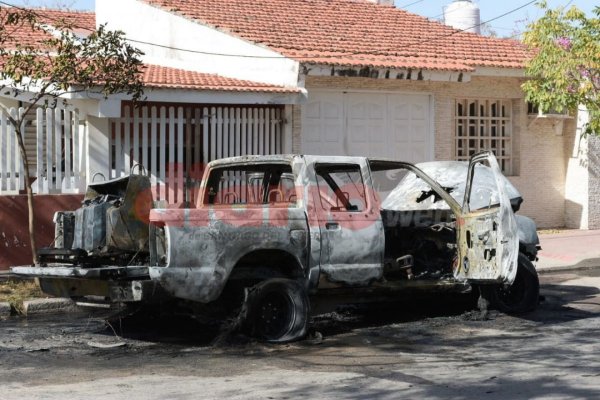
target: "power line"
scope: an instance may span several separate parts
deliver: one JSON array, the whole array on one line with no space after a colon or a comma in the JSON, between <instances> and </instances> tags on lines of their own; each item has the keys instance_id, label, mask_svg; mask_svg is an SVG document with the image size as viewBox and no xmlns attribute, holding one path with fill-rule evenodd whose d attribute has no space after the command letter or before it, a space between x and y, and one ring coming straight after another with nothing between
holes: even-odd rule
<instances>
[{"instance_id":1,"label":"power line","mask_svg":"<svg viewBox=\"0 0 600 400\"><path fill-rule=\"evenodd\" d=\"M505 39L514 39L522 35L524 32L523 30L519 31L518 29L514 28L516 32L513 35L505 37ZM574 0L570 0L563 6L563 9L565 9L570 5L572 4ZM508 28L493 27L491 28L504 29L510 29ZM518 22L516 23L523 22L523 20L519 21L515 21ZM526 20L524 21L526 22L528 21Z\"/></svg>"},{"instance_id":2,"label":"power line","mask_svg":"<svg viewBox=\"0 0 600 400\"><path fill-rule=\"evenodd\" d=\"M455 8L447 12L443 12L434 16L426 18L434 20L436 19L443 16L463 10L460 8ZM570 0L568 4L567 5L573 2L575 0ZM529 5L528 3L527 5Z\"/></svg>"},{"instance_id":3,"label":"power line","mask_svg":"<svg viewBox=\"0 0 600 400\"><path fill-rule=\"evenodd\" d=\"M532 0L516 8L495 17L479 23L470 27L452 32L448 34L442 35L429 39L418 42L415 42L411 44L405 45L404 48L411 47L422 44L429 43L434 41L452 36L456 34L460 33L479 27L483 25L501 18L519 10L528 6L538 1L539 0ZM394 49L388 49L389 52Z\"/></svg>"},{"instance_id":4,"label":"power line","mask_svg":"<svg viewBox=\"0 0 600 400\"><path fill-rule=\"evenodd\" d=\"M125 40L134 43L142 44L166 49L198 54L227 57L265 59L286 59L290 58L298 60L307 59L312 60L321 58L326 59L331 59L342 58L353 55L389 55L388 52L398 51L394 48L381 49L376 52L367 53L363 52L354 52L338 53L330 55L298 56L262 56L242 54L221 53L181 48L154 43L125 37ZM453 36L459 34L501 18L528 6L539 0L532 0L520 6L493 18L467 28L453 31L449 33L424 40L410 43L402 45L402 50L419 45L433 42L437 40ZM51 21L64 23L64 20L47 16L27 8L17 6L4 1L0 0L0 4L14 8L22 11L29 12L40 17ZM80 26L73 24L73 27L92 32L94 31L87 27Z\"/></svg>"},{"instance_id":5,"label":"power line","mask_svg":"<svg viewBox=\"0 0 600 400\"><path fill-rule=\"evenodd\" d=\"M405 8L422 2L425 0L416 0L418 1L414 1L410 3L403 5L397 7L400 9Z\"/></svg>"},{"instance_id":6,"label":"power line","mask_svg":"<svg viewBox=\"0 0 600 400\"><path fill-rule=\"evenodd\" d=\"M539 0L532 0L518 7L493 18L487 20L473 26L469 28L466 28L466 30L474 28L502 18L519 10L524 8L538 1Z\"/></svg>"}]
</instances>

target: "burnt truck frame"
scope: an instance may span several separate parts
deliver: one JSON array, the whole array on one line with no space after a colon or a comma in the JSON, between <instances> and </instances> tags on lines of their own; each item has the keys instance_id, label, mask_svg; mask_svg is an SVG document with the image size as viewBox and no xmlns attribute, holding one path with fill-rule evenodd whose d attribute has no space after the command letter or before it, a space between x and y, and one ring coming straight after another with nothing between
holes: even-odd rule
<instances>
[{"instance_id":1,"label":"burnt truck frame","mask_svg":"<svg viewBox=\"0 0 600 400\"><path fill-rule=\"evenodd\" d=\"M534 264L537 243L519 243L519 230L499 165L491 152L483 152L470 159L463 205L450 195L452 189L443 187L413 164L365 157L286 155L236 157L209 162L203 178L195 208L153 208L147 177L133 176L90 186L82 210L57 214L57 235L54 248L43 250L40 265L12 267L14 273L38 277L42 290L51 295L75 298L90 297L106 302L136 304L176 299L197 309L202 307L237 310L245 328L258 338L273 342L283 342L300 338L306 333L311 295L340 293L358 299L411 291L436 290L466 292L478 288L482 295L503 312L521 313L537 307L539 284ZM415 202L445 203L445 210L381 210L381 186L374 176L396 177L409 175L427 188L418 192ZM491 177L496 190L476 186L482 164Z\"/></svg>"}]
</instances>

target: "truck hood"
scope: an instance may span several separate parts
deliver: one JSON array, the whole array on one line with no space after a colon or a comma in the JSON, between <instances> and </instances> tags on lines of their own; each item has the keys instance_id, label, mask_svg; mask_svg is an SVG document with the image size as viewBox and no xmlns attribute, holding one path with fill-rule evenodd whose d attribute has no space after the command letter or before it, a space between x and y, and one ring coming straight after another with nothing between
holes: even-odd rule
<instances>
[{"instance_id":1,"label":"truck hood","mask_svg":"<svg viewBox=\"0 0 600 400\"><path fill-rule=\"evenodd\" d=\"M381 207L382 209L399 211L418 210L449 209L448 204L432 195L423 200L423 193L431 190L427 184L413 173L409 174L402 178L398 184L383 201ZM416 164L416 166L440 184L461 206L464 201L465 192L469 163L457 161L435 161ZM494 174L490 168L482 165L478 165L473 184L472 201L481 207L498 203L498 194ZM522 201L521 194L506 177L502 176L503 185L510 200L513 210L517 211Z\"/></svg>"}]
</instances>

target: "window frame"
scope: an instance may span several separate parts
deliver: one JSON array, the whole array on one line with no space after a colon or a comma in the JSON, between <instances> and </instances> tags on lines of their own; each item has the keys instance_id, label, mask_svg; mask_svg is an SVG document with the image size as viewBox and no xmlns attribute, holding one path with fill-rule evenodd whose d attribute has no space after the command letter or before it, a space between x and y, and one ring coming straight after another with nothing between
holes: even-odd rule
<instances>
[{"instance_id":1,"label":"window frame","mask_svg":"<svg viewBox=\"0 0 600 400\"><path fill-rule=\"evenodd\" d=\"M507 175L514 175L514 130L513 126L514 112L512 99L470 98L460 98L455 100L454 119L454 159L458 161L469 161L471 156L485 150L492 151L496 157L503 173Z\"/></svg>"},{"instance_id":2,"label":"window frame","mask_svg":"<svg viewBox=\"0 0 600 400\"><path fill-rule=\"evenodd\" d=\"M281 204L285 204L287 208L299 208L298 195L295 185L296 176L291 165L286 163L266 163L262 164L240 164L222 165L212 168L208 172L202 205L214 207L231 206L258 207ZM218 185L225 171L236 171L240 172L244 171L246 175L244 182L240 181L238 186L246 191L245 202L223 203L214 202L221 190L214 192L214 187ZM278 176L278 184L281 184L282 179L286 179L292 175L296 200L292 202L288 201L275 202L271 202L269 198L270 190L270 184L273 177L273 172L281 168L290 170L283 171ZM249 195L248 188L249 190L248 180L251 175L257 173L263 173L263 180L260 184L261 196L261 202L248 202ZM219 179L217 182L215 174L220 172ZM265 175L268 179L264 180Z\"/></svg>"},{"instance_id":3,"label":"window frame","mask_svg":"<svg viewBox=\"0 0 600 400\"><path fill-rule=\"evenodd\" d=\"M350 213L359 213L364 212L370 208L370 203L367 194L367 189L360 164L352 163L316 163L314 168L317 186L317 190L319 197L319 201L322 209L326 211ZM320 170L324 168L335 168L337 167L356 168L362 188L362 208L359 207L351 202L352 199L346 199L338 193L334 187L320 174ZM346 200L347 204L343 207L329 207L324 203L321 188L322 184L320 182L319 175L324 180L327 185L326 190L332 190L337 200L342 201ZM340 189L336 182L334 181L335 186ZM355 210L351 208L357 207ZM334 170L333 172L339 172Z\"/></svg>"}]
</instances>

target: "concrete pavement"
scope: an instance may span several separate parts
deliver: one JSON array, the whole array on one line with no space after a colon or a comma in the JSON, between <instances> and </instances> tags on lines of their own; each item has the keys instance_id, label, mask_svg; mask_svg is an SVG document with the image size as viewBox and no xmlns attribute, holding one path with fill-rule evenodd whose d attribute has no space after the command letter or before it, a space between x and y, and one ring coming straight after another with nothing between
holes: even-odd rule
<instances>
[{"instance_id":1,"label":"concrete pavement","mask_svg":"<svg viewBox=\"0 0 600 400\"><path fill-rule=\"evenodd\" d=\"M565 230L555 233L544 233L543 231L539 234L542 250L538 253L539 260L536 267L539 272L543 272L600 267L600 230Z\"/></svg>"}]
</instances>

